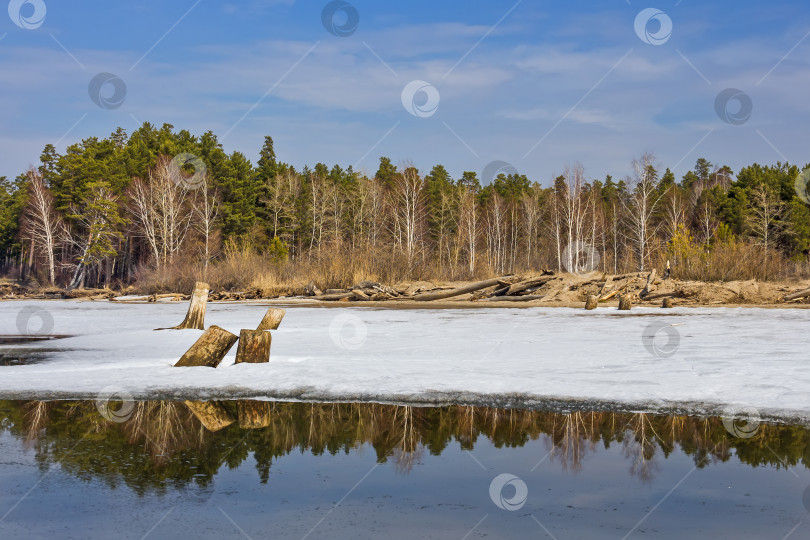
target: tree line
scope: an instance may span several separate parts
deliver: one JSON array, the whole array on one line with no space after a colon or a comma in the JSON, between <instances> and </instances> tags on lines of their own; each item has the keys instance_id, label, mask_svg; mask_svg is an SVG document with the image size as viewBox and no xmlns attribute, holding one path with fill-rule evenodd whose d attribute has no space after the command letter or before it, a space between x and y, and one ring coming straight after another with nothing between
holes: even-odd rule
<instances>
[{"instance_id":1,"label":"tree line","mask_svg":"<svg viewBox=\"0 0 810 540\"><path fill-rule=\"evenodd\" d=\"M129 136L121 127L107 138L89 137L59 153L50 143L43 149L39 164L12 180L0 176L0 252L3 272L9 276L67 288L126 285L154 273L190 272L202 280L228 257L239 254L279 276L296 277L321 265L346 265L378 279L463 279L543 268L574 272L598 270L610 273L644 270L670 262L675 276L698 279L772 279L807 273L810 242L810 213L801 168L791 164L751 165L737 172L701 157L679 180L650 153L633 160L623 178L590 179L580 165L571 165L545 185L507 168L490 181L469 170L455 180L441 164L426 172L381 156L375 175L321 163L300 170L276 159L272 137L266 137L255 166L240 151L227 154L212 131L196 136L165 123L160 129L146 122Z\"/></svg>"}]
</instances>

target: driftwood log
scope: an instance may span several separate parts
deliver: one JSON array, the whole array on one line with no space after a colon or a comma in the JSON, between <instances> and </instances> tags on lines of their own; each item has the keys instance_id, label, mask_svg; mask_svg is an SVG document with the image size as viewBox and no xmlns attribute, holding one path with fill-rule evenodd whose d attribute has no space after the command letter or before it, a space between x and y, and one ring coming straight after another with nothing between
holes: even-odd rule
<instances>
[{"instance_id":1,"label":"driftwood log","mask_svg":"<svg viewBox=\"0 0 810 540\"><path fill-rule=\"evenodd\" d=\"M268 331L243 329L240 332L235 363L264 363L269 362L269 358L271 343L271 333Z\"/></svg>"},{"instance_id":2,"label":"driftwood log","mask_svg":"<svg viewBox=\"0 0 810 540\"><path fill-rule=\"evenodd\" d=\"M671 308L674 306L674 302L672 298L671 297L667 297L663 299L662 304L662 308Z\"/></svg>"},{"instance_id":3,"label":"driftwood log","mask_svg":"<svg viewBox=\"0 0 810 540\"><path fill-rule=\"evenodd\" d=\"M624 295L620 297L618 309L621 310L631 310L632 303L630 295Z\"/></svg>"},{"instance_id":4,"label":"driftwood log","mask_svg":"<svg viewBox=\"0 0 810 540\"><path fill-rule=\"evenodd\" d=\"M523 281L510 285L505 293L507 295L514 295L524 291L527 289L541 285L558 278L554 276L545 276L540 278L535 278Z\"/></svg>"},{"instance_id":5,"label":"driftwood log","mask_svg":"<svg viewBox=\"0 0 810 540\"><path fill-rule=\"evenodd\" d=\"M592 310L597 308L598 306L598 297L595 295L588 295L586 300L585 309L588 310Z\"/></svg>"},{"instance_id":6,"label":"driftwood log","mask_svg":"<svg viewBox=\"0 0 810 540\"><path fill-rule=\"evenodd\" d=\"M463 287L453 289L424 293L414 296L414 300L419 301L428 301L439 300L477 291L477 290L497 285L506 278L504 277L477 282Z\"/></svg>"},{"instance_id":7,"label":"driftwood log","mask_svg":"<svg viewBox=\"0 0 810 540\"><path fill-rule=\"evenodd\" d=\"M258 429L268 427L271 422L271 403L265 401L241 400L237 402L237 412L240 429Z\"/></svg>"},{"instance_id":8,"label":"driftwood log","mask_svg":"<svg viewBox=\"0 0 810 540\"><path fill-rule=\"evenodd\" d=\"M208 284L203 282L196 282L191 298L189 308L184 321L172 329L193 329L204 330L204 321L208 296L209 290Z\"/></svg>"},{"instance_id":9,"label":"driftwood log","mask_svg":"<svg viewBox=\"0 0 810 540\"><path fill-rule=\"evenodd\" d=\"M256 330L262 331L267 330L274 330L278 328L286 313L286 310L277 308L269 308Z\"/></svg>"},{"instance_id":10,"label":"driftwood log","mask_svg":"<svg viewBox=\"0 0 810 540\"><path fill-rule=\"evenodd\" d=\"M325 301L333 301L346 299L354 296L353 292L342 292L338 293L330 294L325 294L315 297L315 299Z\"/></svg>"},{"instance_id":11,"label":"driftwood log","mask_svg":"<svg viewBox=\"0 0 810 540\"><path fill-rule=\"evenodd\" d=\"M184 403L207 430L214 432L218 431L227 426L232 424L236 421L231 414L219 403L215 401L204 402L194 401L184 401Z\"/></svg>"},{"instance_id":12,"label":"driftwood log","mask_svg":"<svg viewBox=\"0 0 810 540\"><path fill-rule=\"evenodd\" d=\"M787 295L783 297L783 301L789 301L806 297L810 295L810 289L806 289Z\"/></svg>"},{"instance_id":13,"label":"driftwood log","mask_svg":"<svg viewBox=\"0 0 810 540\"><path fill-rule=\"evenodd\" d=\"M183 355L174 367L182 367L205 366L214 368L218 366L224 357L236 341L237 336L217 326L211 325Z\"/></svg>"},{"instance_id":14,"label":"driftwood log","mask_svg":"<svg viewBox=\"0 0 810 540\"><path fill-rule=\"evenodd\" d=\"M491 302L495 301L516 302L524 302L543 299L546 295L524 295L520 296L494 296L486 298L481 299L481 301L487 301Z\"/></svg>"}]
</instances>

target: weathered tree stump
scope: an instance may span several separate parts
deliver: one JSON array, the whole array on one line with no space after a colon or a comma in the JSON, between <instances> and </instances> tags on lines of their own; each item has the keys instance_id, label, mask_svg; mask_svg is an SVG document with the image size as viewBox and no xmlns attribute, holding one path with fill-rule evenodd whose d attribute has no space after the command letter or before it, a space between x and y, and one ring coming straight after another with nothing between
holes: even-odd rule
<instances>
[{"instance_id":1,"label":"weathered tree stump","mask_svg":"<svg viewBox=\"0 0 810 540\"><path fill-rule=\"evenodd\" d=\"M242 329L240 333L235 363L264 363L269 362L270 349L271 345L271 334L269 331Z\"/></svg>"},{"instance_id":2,"label":"weathered tree stump","mask_svg":"<svg viewBox=\"0 0 810 540\"><path fill-rule=\"evenodd\" d=\"M598 297L595 295L588 295L586 300L585 309L588 310L592 310L597 308L598 306Z\"/></svg>"},{"instance_id":3,"label":"weathered tree stump","mask_svg":"<svg viewBox=\"0 0 810 540\"><path fill-rule=\"evenodd\" d=\"M173 329L195 329L204 330L204 321L208 296L209 290L208 284L203 282L196 282L194 290L191 297L188 311L184 320L180 325L173 327Z\"/></svg>"},{"instance_id":4,"label":"weathered tree stump","mask_svg":"<svg viewBox=\"0 0 810 540\"><path fill-rule=\"evenodd\" d=\"M624 295L620 297L618 309L621 310L631 310L632 303L631 299L629 295Z\"/></svg>"},{"instance_id":5,"label":"weathered tree stump","mask_svg":"<svg viewBox=\"0 0 810 540\"><path fill-rule=\"evenodd\" d=\"M271 403L264 401L241 400L237 402L238 419L240 428L247 429L259 429L269 426L271 421Z\"/></svg>"},{"instance_id":6,"label":"weathered tree stump","mask_svg":"<svg viewBox=\"0 0 810 540\"><path fill-rule=\"evenodd\" d=\"M662 308L671 308L674 306L674 302L672 298L668 297L663 299L662 304Z\"/></svg>"},{"instance_id":7,"label":"weathered tree stump","mask_svg":"<svg viewBox=\"0 0 810 540\"><path fill-rule=\"evenodd\" d=\"M217 326L211 325L183 355L175 365L177 367L205 366L214 368L218 366L224 357L231 348L238 338L233 334Z\"/></svg>"},{"instance_id":8,"label":"weathered tree stump","mask_svg":"<svg viewBox=\"0 0 810 540\"><path fill-rule=\"evenodd\" d=\"M286 310L277 308L269 308L256 330L258 331L271 330L277 329L282 321L286 313Z\"/></svg>"},{"instance_id":9,"label":"weathered tree stump","mask_svg":"<svg viewBox=\"0 0 810 540\"><path fill-rule=\"evenodd\" d=\"M234 423L236 421L230 413L219 402L213 401L206 402L192 401L184 401L184 403L208 431L215 432Z\"/></svg>"}]
</instances>

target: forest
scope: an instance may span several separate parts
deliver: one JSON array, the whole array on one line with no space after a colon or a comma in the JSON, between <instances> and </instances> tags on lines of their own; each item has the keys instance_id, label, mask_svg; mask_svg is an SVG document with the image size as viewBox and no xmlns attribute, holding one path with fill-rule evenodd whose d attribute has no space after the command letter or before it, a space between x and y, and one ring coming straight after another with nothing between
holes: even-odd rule
<instances>
[{"instance_id":1,"label":"forest","mask_svg":"<svg viewBox=\"0 0 810 540\"><path fill-rule=\"evenodd\" d=\"M807 193L807 169L785 163L748 166L737 172L701 157L680 180L648 152L628 163L629 174L592 179L579 164L568 165L556 178L530 179L506 166L490 180L468 170L455 180L441 164L426 172L383 156L374 175L321 163L298 170L276 158L272 137L266 136L255 166L240 151L227 154L212 131L196 136L165 123L160 129L146 122L129 136L121 127L107 138L89 137L59 153L50 143L44 148L38 165L12 179L0 177L0 273L36 288L123 288L132 285L147 291L176 290L203 279L219 289L272 289L313 280L322 288L346 286L363 278L391 282L406 280L464 280L541 269L579 273L596 270L611 273L640 271L671 264L673 278L706 280L779 279L809 276L810 208Z\"/></svg>"}]
</instances>

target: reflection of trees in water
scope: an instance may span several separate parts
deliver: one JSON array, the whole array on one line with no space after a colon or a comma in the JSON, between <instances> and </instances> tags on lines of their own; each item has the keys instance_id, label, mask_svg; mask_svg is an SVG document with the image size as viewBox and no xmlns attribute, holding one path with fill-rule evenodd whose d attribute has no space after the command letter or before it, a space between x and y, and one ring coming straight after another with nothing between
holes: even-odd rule
<instances>
[{"instance_id":1,"label":"reflection of trees in water","mask_svg":"<svg viewBox=\"0 0 810 540\"><path fill-rule=\"evenodd\" d=\"M372 446L380 463L391 461L398 472L406 473L421 462L425 452L438 456L453 442L470 451L482 435L496 447L523 447L528 441L543 438L550 447L550 458L572 473L582 470L585 457L601 445L618 444L630 463L629 473L648 481L656 469L656 459L665 458L678 447L702 467L713 461L728 461L733 451L742 462L753 465L790 466L810 462L810 431L798 426L763 425L752 439L737 439L729 436L719 418L590 412L557 413L462 406L440 407L418 407L372 404L285 403L249 401L188 404L164 401L137 402L128 421L119 424L107 421L98 413L94 402L0 402L0 429L9 431L34 450L43 470L58 461L65 470L82 478L102 477L113 486L123 481L139 493L192 481L205 486L222 466L237 467L253 454L261 482L269 482L272 460L297 451L308 451L315 455L345 453L363 446Z\"/></svg>"}]
</instances>

